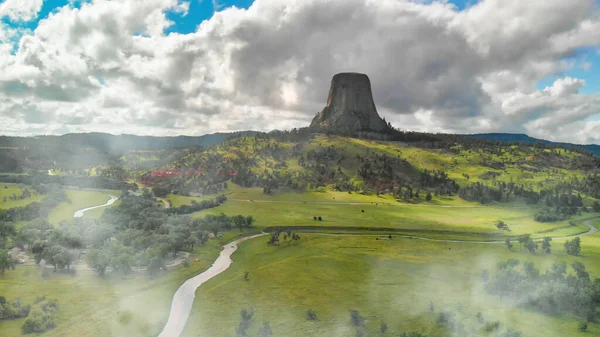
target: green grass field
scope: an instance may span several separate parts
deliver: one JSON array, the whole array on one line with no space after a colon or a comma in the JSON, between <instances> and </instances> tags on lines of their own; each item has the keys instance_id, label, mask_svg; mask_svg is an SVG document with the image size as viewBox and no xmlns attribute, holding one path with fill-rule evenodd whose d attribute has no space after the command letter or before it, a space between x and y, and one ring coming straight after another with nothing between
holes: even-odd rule
<instances>
[{"instance_id":1,"label":"green grass field","mask_svg":"<svg viewBox=\"0 0 600 337\"><path fill-rule=\"evenodd\" d=\"M304 226L359 228L387 228L392 230L416 233L421 232L433 234L437 232L447 232L483 234L497 236L514 236L532 232L534 237L571 235L587 231L586 226L570 226L568 220L549 224L533 221L533 215L538 208L518 207L503 207L499 205L483 206L474 203L458 202L450 207L444 207L452 204L452 200L444 200L438 203L424 203L415 205L399 203L390 199L335 192L299 194L285 194L274 196L261 196L256 189L247 189L245 196L243 190L233 190L228 196L228 201L219 207L195 213L193 217L200 218L207 214L217 214L221 212L229 215L240 214L252 214L256 219L256 226L260 228L271 227ZM495 224L499 220L506 222L511 229L510 233L498 229ZM312 220L316 217L322 216L322 221Z\"/></svg>"},{"instance_id":2,"label":"green grass field","mask_svg":"<svg viewBox=\"0 0 600 337\"><path fill-rule=\"evenodd\" d=\"M194 201L199 202L203 200L212 199L209 197L190 197L172 194L169 194L165 199L169 201L173 207L177 207L183 205L190 205L192 201Z\"/></svg>"},{"instance_id":3,"label":"green grass field","mask_svg":"<svg viewBox=\"0 0 600 337\"><path fill-rule=\"evenodd\" d=\"M72 219L74 212L80 209L104 204L108 201L111 195L120 196L120 191L110 190L95 191L81 190L65 190L69 201L61 203L51 211L48 217L48 221L52 224L59 224L60 221ZM104 209L100 208L85 213L85 217L99 217Z\"/></svg>"},{"instance_id":4,"label":"green grass field","mask_svg":"<svg viewBox=\"0 0 600 337\"><path fill-rule=\"evenodd\" d=\"M576 319L565 317L550 317L521 308L484 292L480 278L482 270L495 268L495 263L510 258L532 261L540 268L548 267L554 260L582 261L593 275L600 276L600 234L583 238L583 257L576 258L566 255L562 247L563 239L553 242L553 255L542 254L532 255L519 250L510 252L501 244L440 243L406 239L376 240L372 237L330 237L304 234L299 242L285 243L278 247L267 246L265 237L243 242L233 257L234 263L229 270L209 281L198 290L192 314L184 333L184 337L203 336L233 336L240 321L239 310L252 307L256 313L248 334L253 336L264 321L269 321L275 336L353 336L354 332L350 326L348 309L357 309L367 319L368 335L375 336L380 323L384 320L390 327L389 336L398 336L401 332L418 331L428 334L442 334L435 322L435 315L428 312L429 302L433 302L436 310L452 311L463 317L463 324L482 330L482 325L476 322L475 315L480 311L487 321L501 321L503 325L521 331L524 336L587 336L600 334L600 325L591 325L588 333L579 333ZM305 314L308 309L316 310L318 321L308 321ZM249 272L249 282L242 279L245 271Z\"/></svg>"},{"instance_id":5,"label":"green grass field","mask_svg":"<svg viewBox=\"0 0 600 337\"><path fill-rule=\"evenodd\" d=\"M18 200L8 200L8 198L14 195L20 196L23 189L15 184L5 183L0 183L0 209L6 209L18 207L22 207L33 202L40 201L44 198L42 197L44 196L36 194L24 199ZM7 197L7 201L4 201L4 197Z\"/></svg>"}]
</instances>

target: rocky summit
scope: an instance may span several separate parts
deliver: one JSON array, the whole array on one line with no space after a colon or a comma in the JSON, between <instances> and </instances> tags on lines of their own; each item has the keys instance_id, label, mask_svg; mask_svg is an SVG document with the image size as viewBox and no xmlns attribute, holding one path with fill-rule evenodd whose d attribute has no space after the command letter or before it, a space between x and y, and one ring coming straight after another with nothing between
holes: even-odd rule
<instances>
[{"instance_id":1,"label":"rocky summit","mask_svg":"<svg viewBox=\"0 0 600 337\"><path fill-rule=\"evenodd\" d=\"M315 128L327 129L335 131L350 132L366 131L383 132L387 127L386 122L378 115L372 95L370 80L366 74L354 73L340 73L333 76L331 83L327 104L323 110L312 120L310 127Z\"/></svg>"}]
</instances>

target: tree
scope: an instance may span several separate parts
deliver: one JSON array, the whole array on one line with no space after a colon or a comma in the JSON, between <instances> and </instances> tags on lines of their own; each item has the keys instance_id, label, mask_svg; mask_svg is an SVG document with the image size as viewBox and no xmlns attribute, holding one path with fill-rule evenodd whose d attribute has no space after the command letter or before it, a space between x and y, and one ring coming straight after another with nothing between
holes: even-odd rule
<instances>
[{"instance_id":1,"label":"tree","mask_svg":"<svg viewBox=\"0 0 600 337\"><path fill-rule=\"evenodd\" d=\"M272 337L273 335L269 322L264 322L263 326L260 329L258 335L260 337Z\"/></svg>"},{"instance_id":2,"label":"tree","mask_svg":"<svg viewBox=\"0 0 600 337\"><path fill-rule=\"evenodd\" d=\"M245 221L245 228L249 229L252 228L254 221L255 223L255 218L254 220L253 216L249 215L250 216L246 216Z\"/></svg>"},{"instance_id":3,"label":"tree","mask_svg":"<svg viewBox=\"0 0 600 337\"><path fill-rule=\"evenodd\" d=\"M551 252L551 246L550 242L552 241L552 238L548 237L545 237L543 240L542 247L543 251L547 254L550 254Z\"/></svg>"},{"instance_id":4,"label":"tree","mask_svg":"<svg viewBox=\"0 0 600 337\"><path fill-rule=\"evenodd\" d=\"M577 238L571 240L567 240L564 245L567 254L577 256L581 254L581 240L579 237L575 237Z\"/></svg>"},{"instance_id":5,"label":"tree","mask_svg":"<svg viewBox=\"0 0 600 337\"><path fill-rule=\"evenodd\" d=\"M93 250L88 251L85 257L88 265L91 268L101 276L103 276L107 268L111 261L110 253L105 250L91 249Z\"/></svg>"},{"instance_id":6,"label":"tree","mask_svg":"<svg viewBox=\"0 0 600 337\"><path fill-rule=\"evenodd\" d=\"M586 332L588 329L588 325L587 321L580 321L578 325L578 327L579 331L584 332Z\"/></svg>"},{"instance_id":7,"label":"tree","mask_svg":"<svg viewBox=\"0 0 600 337\"><path fill-rule=\"evenodd\" d=\"M246 227L246 218L243 217L245 216L239 215L233 217L233 222L235 227L242 231L242 229Z\"/></svg>"},{"instance_id":8,"label":"tree","mask_svg":"<svg viewBox=\"0 0 600 337\"><path fill-rule=\"evenodd\" d=\"M483 322L485 321L483 316L481 312L477 312L476 317L477 321L481 324L485 323Z\"/></svg>"},{"instance_id":9,"label":"tree","mask_svg":"<svg viewBox=\"0 0 600 337\"><path fill-rule=\"evenodd\" d=\"M59 245L54 245L49 248L45 249L43 253L43 257L46 262L54 266L55 271L58 269L64 269L66 266L68 270L74 258L73 254L65 248Z\"/></svg>"},{"instance_id":10,"label":"tree","mask_svg":"<svg viewBox=\"0 0 600 337\"><path fill-rule=\"evenodd\" d=\"M275 232L270 233L270 237L268 241L268 244L271 245L279 245L280 239L280 233L279 231L275 231Z\"/></svg>"},{"instance_id":11,"label":"tree","mask_svg":"<svg viewBox=\"0 0 600 337\"><path fill-rule=\"evenodd\" d=\"M36 264L40 263L43 257L44 250L48 248L49 246L47 241L45 240L35 240L31 246L31 250L34 255L34 257Z\"/></svg>"},{"instance_id":12,"label":"tree","mask_svg":"<svg viewBox=\"0 0 600 337\"><path fill-rule=\"evenodd\" d=\"M509 250L512 250L513 245L508 238L507 240L506 238L505 243L506 245Z\"/></svg>"},{"instance_id":13,"label":"tree","mask_svg":"<svg viewBox=\"0 0 600 337\"><path fill-rule=\"evenodd\" d=\"M313 309L309 309L308 311L307 309L307 320L313 321L317 320L317 316L315 311Z\"/></svg>"},{"instance_id":14,"label":"tree","mask_svg":"<svg viewBox=\"0 0 600 337\"><path fill-rule=\"evenodd\" d=\"M160 198L165 197L167 196L170 191L169 189L165 187L156 186L152 188L152 192L155 196Z\"/></svg>"},{"instance_id":15,"label":"tree","mask_svg":"<svg viewBox=\"0 0 600 337\"><path fill-rule=\"evenodd\" d=\"M0 250L0 276L4 275L5 270L10 269L14 269L16 265L16 260L12 258L12 257L7 250Z\"/></svg>"},{"instance_id":16,"label":"tree","mask_svg":"<svg viewBox=\"0 0 600 337\"><path fill-rule=\"evenodd\" d=\"M362 327L364 324L365 318L361 316L359 311L357 310L350 310L350 312L351 322L354 327Z\"/></svg>"},{"instance_id":17,"label":"tree","mask_svg":"<svg viewBox=\"0 0 600 337\"><path fill-rule=\"evenodd\" d=\"M430 201L432 200L432 196L431 192L428 192L426 196L426 201Z\"/></svg>"},{"instance_id":18,"label":"tree","mask_svg":"<svg viewBox=\"0 0 600 337\"><path fill-rule=\"evenodd\" d=\"M379 330L381 334L385 334L388 330L388 326L385 322L381 322Z\"/></svg>"},{"instance_id":19,"label":"tree","mask_svg":"<svg viewBox=\"0 0 600 337\"><path fill-rule=\"evenodd\" d=\"M1 241L11 236L15 236L16 232L15 227L13 222L8 222L0 221L0 241Z\"/></svg>"},{"instance_id":20,"label":"tree","mask_svg":"<svg viewBox=\"0 0 600 337\"><path fill-rule=\"evenodd\" d=\"M538 248L538 244L532 239L530 234L527 234L523 235L518 238L518 242L522 244L523 247L527 249L530 253L534 253L537 248Z\"/></svg>"},{"instance_id":21,"label":"tree","mask_svg":"<svg viewBox=\"0 0 600 337\"><path fill-rule=\"evenodd\" d=\"M592 208L593 208L594 212L600 212L600 203L598 201L594 201Z\"/></svg>"},{"instance_id":22,"label":"tree","mask_svg":"<svg viewBox=\"0 0 600 337\"><path fill-rule=\"evenodd\" d=\"M590 280L590 275L586 270L585 265L578 261L575 261L572 265L573 268L576 273L578 279L587 282L591 281Z\"/></svg>"}]
</instances>

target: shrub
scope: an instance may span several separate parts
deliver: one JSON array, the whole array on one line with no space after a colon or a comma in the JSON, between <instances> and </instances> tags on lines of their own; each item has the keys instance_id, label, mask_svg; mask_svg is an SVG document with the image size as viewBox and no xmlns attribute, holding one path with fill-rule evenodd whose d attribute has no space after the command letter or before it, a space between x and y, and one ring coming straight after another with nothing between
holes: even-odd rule
<instances>
[{"instance_id":1,"label":"shrub","mask_svg":"<svg viewBox=\"0 0 600 337\"><path fill-rule=\"evenodd\" d=\"M31 311L21 328L23 334L36 333L40 333L53 328L57 326L54 321L55 314L58 309L58 302L54 299L47 300L44 296L37 298L34 302L35 307Z\"/></svg>"},{"instance_id":2,"label":"shrub","mask_svg":"<svg viewBox=\"0 0 600 337\"><path fill-rule=\"evenodd\" d=\"M365 318L361 316L359 311L357 310L350 310L351 321L352 325L356 327L360 327L364 325Z\"/></svg>"}]
</instances>

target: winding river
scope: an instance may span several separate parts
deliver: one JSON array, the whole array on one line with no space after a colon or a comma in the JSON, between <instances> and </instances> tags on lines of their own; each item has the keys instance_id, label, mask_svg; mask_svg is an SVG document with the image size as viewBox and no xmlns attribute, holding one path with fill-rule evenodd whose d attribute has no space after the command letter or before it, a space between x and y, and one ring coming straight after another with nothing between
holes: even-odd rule
<instances>
[{"instance_id":1,"label":"winding river","mask_svg":"<svg viewBox=\"0 0 600 337\"><path fill-rule=\"evenodd\" d=\"M112 205L117 199L118 201L118 197L114 196L111 195L110 198L105 204L91 207L86 208L76 211L73 216L75 218L79 218L83 216L84 212L95 209Z\"/></svg>"},{"instance_id":2,"label":"winding river","mask_svg":"<svg viewBox=\"0 0 600 337\"><path fill-rule=\"evenodd\" d=\"M232 263L231 256L237 249L240 242L254 238L266 235L266 233L245 237L224 245L220 254L211 267L202 273L185 281L178 289L174 295L168 320L159 337L179 337L183 330L192 308L195 296L196 289L204 283L212 278L228 269Z\"/></svg>"}]
</instances>

